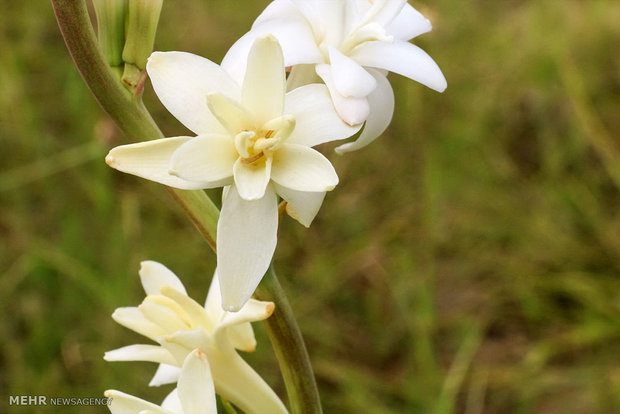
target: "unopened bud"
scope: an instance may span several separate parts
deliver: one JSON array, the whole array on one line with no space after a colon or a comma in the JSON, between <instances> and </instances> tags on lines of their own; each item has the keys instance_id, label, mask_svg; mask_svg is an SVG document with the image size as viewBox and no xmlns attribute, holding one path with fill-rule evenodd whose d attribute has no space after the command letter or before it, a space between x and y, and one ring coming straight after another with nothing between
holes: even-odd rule
<instances>
[{"instance_id":1,"label":"unopened bud","mask_svg":"<svg viewBox=\"0 0 620 414\"><path fill-rule=\"evenodd\" d=\"M93 0L97 20L98 30L98 38L101 50L108 64L112 67L118 67L122 66L123 62L122 54L125 41L125 20L127 12L128 0Z\"/></svg>"},{"instance_id":2,"label":"unopened bud","mask_svg":"<svg viewBox=\"0 0 620 414\"><path fill-rule=\"evenodd\" d=\"M163 0L129 0L127 25L126 40L122 55L123 62L135 65L139 70L145 70L147 60L153 49L155 37Z\"/></svg>"}]
</instances>

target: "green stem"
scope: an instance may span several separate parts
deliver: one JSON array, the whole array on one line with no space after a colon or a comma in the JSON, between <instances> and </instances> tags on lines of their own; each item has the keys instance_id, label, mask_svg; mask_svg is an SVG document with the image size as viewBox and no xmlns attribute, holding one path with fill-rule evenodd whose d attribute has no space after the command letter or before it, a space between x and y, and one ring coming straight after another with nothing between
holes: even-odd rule
<instances>
[{"instance_id":1,"label":"green stem","mask_svg":"<svg viewBox=\"0 0 620 414\"><path fill-rule=\"evenodd\" d=\"M51 0L61 32L71 55L84 80L102 107L125 133L134 141L139 141L164 137L140 99L131 94L119 81L108 65L99 49L84 0ZM290 305L271 267L256 292L256 297L274 302L276 306L275 312L265 322L278 359L289 397L292 413L297 414L317 414L322 412L316 383L304 342ZM204 191L180 190L166 187L188 215L214 251L219 211Z\"/></svg>"},{"instance_id":2,"label":"green stem","mask_svg":"<svg viewBox=\"0 0 620 414\"><path fill-rule=\"evenodd\" d=\"M272 316L264 321L283 375L293 414L321 414L322 410L317 386L308 353L291 307L274 271L273 266L271 266L258 287L254 296L259 300L275 302L275 310Z\"/></svg>"}]
</instances>

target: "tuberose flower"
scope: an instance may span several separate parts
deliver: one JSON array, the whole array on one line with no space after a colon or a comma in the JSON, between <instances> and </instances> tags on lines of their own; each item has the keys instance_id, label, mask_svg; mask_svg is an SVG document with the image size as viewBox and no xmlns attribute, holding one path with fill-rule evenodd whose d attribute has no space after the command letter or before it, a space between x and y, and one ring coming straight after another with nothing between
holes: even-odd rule
<instances>
[{"instance_id":1,"label":"tuberose flower","mask_svg":"<svg viewBox=\"0 0 620 414\"><path fill-rule=\"evenodd\" d=\"M412 79L440 92L445 90L447 83L439 67L426 52L408 41L432 29L431 23L404 0L274 0L255 21L251 30L232 46L221 65L236 78L243 78L245 68L244 61L254 39L265 33L271 33L281 42L286 66L294 66L288 81L291 87L317 81L317 74L327 86L339 115L351 126L365 121L365 128L357 140L337 147L336 151L341 153L356 150L369 144L387 128L393 115L394 99L392 88L386 78L387 72L394 72Z\"/></svg>"},{"instance_id":2,"label":"tuberose flower","mask_svg":"<svg viewBox=\"0 0 620 414\"><path fill-rule=\"evenodd\" d=\"M205 354L201 350L197 349L188 354L181 369L177 387L168 395L160 406L116 390L108 390L103 394L112 400L108 407L112 414L141 414L145 413L162 414L217 414L217 408L213 381L208 360Z\"/></svg>"},{"instance_id":3,"label":"tuberose flower","mask_svg":"<svg viewBox=\"0 0 620 414\"><path fill-rule=\"evenodd\" d=\"M149 385L156 386L179 381L181 370L193 350L198 349L206 355L217 393L248 413L287 413L286 409L277 396L258 374L239 356L235 349L252 352L255 348L256 342L250 322L263 320L270 316L274 309L274 303L249 300L236 314L222 310L217 271L214 276L204 307L188 297L185 289L178 277L162 264L150 260L141 263L139 274L147 296L139 307L125 307L116 309L112 316L116 322L145 336L159 345L140 344L123 347L106 353L104 359L111 361L147 361L159 363L159 368Z\"/></svg>"},{"instance_id":4,"label":"tuberose flower","mask_svg":"<svg viewBox=\"0 0 620 414\"><path fill-rule=\"evenodd\" d=\"M317 84L306 85L287 93L283 56L277 40L272 35L263 35L254 41L242 64L248 68L238 83L221 67L199 56L181 52L153 53L148 62L147 67L155 92L169 111L186 126L196 133L196 137L176 137L116 147L106 156L106 162L116 169L181 189L202 189L227 186L217 229L217 256L224 309L236 311L249 299L268 268L276 246L278 219L278 195L288 203L287 211L303 225L309 226L321 205L326 191L332 190L339 180L329 160L311 147L329 141L347 138L356 133L361 126L351 127L341 120L335 111L326 86Z\"/></svg>"}]
</instances>

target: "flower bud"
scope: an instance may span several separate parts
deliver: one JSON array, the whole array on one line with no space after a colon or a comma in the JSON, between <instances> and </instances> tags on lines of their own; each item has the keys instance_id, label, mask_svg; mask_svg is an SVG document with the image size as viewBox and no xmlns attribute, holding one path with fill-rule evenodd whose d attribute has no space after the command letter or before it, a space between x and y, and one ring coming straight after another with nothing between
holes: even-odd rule
<instances>
[{"instance_id":1,"label":"flower bud","mask_svg":"<svg viewBox=\"0 0 620 414\"><path fill-rule=\"evenodd\" d=\"M125 20L127 12L128 0L93 0L97 20L98 30L98 38L101 50L106 60L111 67L118 67L122 66L123 62L122 54L125 41Z\"/></svg>"},{"instance_id":2,"label":"flower bud","mask_svg":"<svg viewBox=\"0 0 620 414\"><path fill-rule=\"evenodd\" d=\"M126 40L122 55L123 62L135 65L138 69L143 70L146 68L146 62L152 51L163 0L129 0Z\"/></svg>"}]
</instances>

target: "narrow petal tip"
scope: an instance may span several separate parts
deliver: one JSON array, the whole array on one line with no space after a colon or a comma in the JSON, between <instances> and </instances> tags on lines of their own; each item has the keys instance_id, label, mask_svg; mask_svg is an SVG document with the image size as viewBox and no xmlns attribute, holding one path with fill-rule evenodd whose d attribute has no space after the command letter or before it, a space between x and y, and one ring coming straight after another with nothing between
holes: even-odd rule
<instances>
[{"instance_id":1,"label":"narrow petal tip","mask_svg":"<svg viewBox=\"0 0 620 414\"><path fill-rule=\"evenodd\" d=\"M271 33L266 33L258 38L257 41L268 41L276 43L279 43L278 39Z\"/></svg>"},{"instance_id":2,"label":"narrow petal tip","mask_svg":"<svg viewBox=\"0 0 620 414\"><path fill-rule=\"evenodd\" d=\"M105 158L105 161L107 165L113 168L115 167L116 160L115 159L112 155L108 154Z\"/></svg>"},{"instance_id":3,"label":"narrow petal tip","mask_svg":"<svg viewBox=\"0 0 620 414\"><path fill-rule=\"evenodd\" d=\"M273 313L275 309L275 304L272 302L271 302L267 304L265 308L266 318L270 317Z\"/></svg>"}]
</instances>

